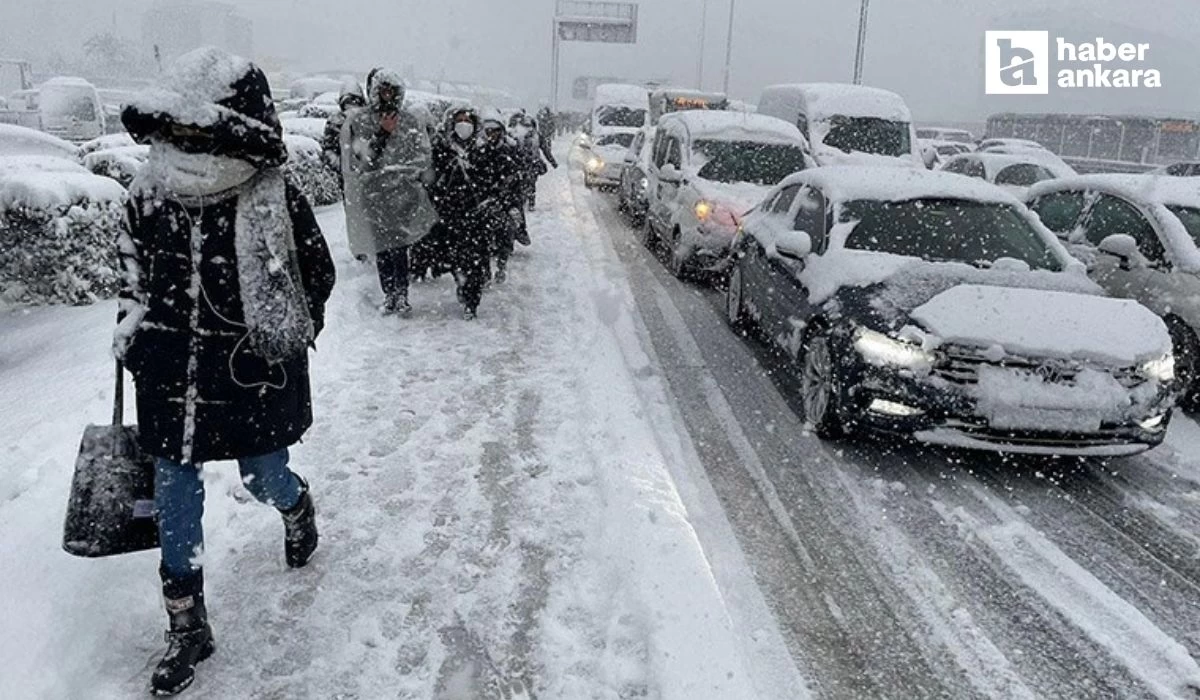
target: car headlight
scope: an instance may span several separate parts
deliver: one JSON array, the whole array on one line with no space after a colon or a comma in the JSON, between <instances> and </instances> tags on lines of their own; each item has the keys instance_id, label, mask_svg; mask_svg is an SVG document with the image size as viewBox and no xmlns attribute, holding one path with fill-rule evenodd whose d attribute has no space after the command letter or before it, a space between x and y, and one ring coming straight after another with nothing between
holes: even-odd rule
<instances>
[{"instance_id":1,"label":"car headlight","mask_svg":"<svg viewBox=\"0 0 1200 700\"><path fill-rule=\"evenodd\" d=\"M586 166L589 171L594 172L601 170L605 164L603 160L597 157L592 157L587 161Z\"/></svg>"},{"instance_id":2,"label":"car headlight","mask_svg":"<svg viewBox=\"0 0 1200 700\"><path fill-rule=\"evenodd\" d=\"M714 208L713 204L702 199L695 204L694 211L697 218L702 221L706 220L712 213Z\"/></svg>"},{"instance_id":3,"label":"car headlight","mask_svg":"<svg viewBox=\"0 0 1200 700\"><path fill-rule=\"evenodd\" d=\"M916 370L931 368L936 358L932 352L912 343L896 339L882 333L859 327L854 336L854 347L867 362L873 365L899 367Z\"/></svg>"},{"instance_id":4,"label":"car headlight","mask_svg":"<svg viewBox=\"0 0 1200 700\"><path fill-rule=\"evenodd\" d=\"M642 177L639 182L639 185L642 191L647 191L649 186L649 181L647 177Z\"/></svg>"},{"instance_id":5,"label":"car headlight","mask_svg":"<svg viewBox=\"0 0 1200 700\"><path fill-rule=\"evenodd\" d=\"M1163 356L1143 362L1139 367L1140 374L1148 379L1156 380L1160 382L1172 382L1175 378L1175 360L1172 352L1167 352Z\"/></svg>"}]
</instances>

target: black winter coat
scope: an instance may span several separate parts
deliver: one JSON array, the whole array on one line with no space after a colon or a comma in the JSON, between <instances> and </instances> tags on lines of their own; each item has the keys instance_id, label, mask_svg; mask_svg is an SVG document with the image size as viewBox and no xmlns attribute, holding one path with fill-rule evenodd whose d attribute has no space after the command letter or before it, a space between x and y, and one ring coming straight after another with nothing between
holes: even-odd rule
<instances>
[{"instance_id":1,"label":"black winter coat","mask_svg":"<svg viewBox=\"0 0 1200 700\"><path fill-rule=\"evenodd\" d=\"M522 153L514 141L506 137L495 143L484 142L477 147L474 156L475 167L477 178L481 184L484 199L490 202L494 202L505 211L522 208L521 171L523 163Z\"/></svg>"},{"instance_id":2,"label":"black winter coat","mask_svg":"<svg viewBox=\"0 0 1200 700\"><path fill-rule=\"evenodd\" d=\"M135 378L141 447L150 455L191 463L264 455L296 443L312 423L311 395L306 355L270 365L252 353L245 342L234 233L237 196L191 211L171 199L148 203L135 196L128 206L129 237L122 245L123 264L137 270L138 285L123 289L122 298L147 310L125 353L125 364ZM324 306L334 286L335 268L309 203L293 185L287 184L287 215L291 217L301 276L316 331L323 326ZM189 436L187 407L194 406L194 428Z\"/></svg>"},{"instance_id":3,"label":"black winter coat","mask_svg":"<svg viewBox=\"0 0 1200 700\"><path fill-rule=\"evenodd\" d=\"M444 136L433 143L432 158L435 180L429 192L439 215L446 222L459 222L477 217L480 206L486 198L485 186L477 171L474 141L468 144L465 153L460 154L451 143L451 136Z\"/></svg>"}]
</instances>

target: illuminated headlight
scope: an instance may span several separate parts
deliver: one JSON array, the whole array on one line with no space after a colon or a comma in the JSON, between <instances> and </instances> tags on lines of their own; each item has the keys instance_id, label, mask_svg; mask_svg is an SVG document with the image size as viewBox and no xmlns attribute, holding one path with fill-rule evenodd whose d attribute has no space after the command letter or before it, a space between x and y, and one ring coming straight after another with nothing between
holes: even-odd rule
<instances>
[{"instance_id":1,"label":"illuminated headlight","mask_svg":"<svg viewBox=\"0 0 1200 700\"><path fill-rule=\"evenodd\" d=\"M1165 414L1162 414L1140 421L1139 424L1142 429L1149 431L1155 431L1161 428L1165 420Z\"/></svg>"},{"instance_id":2,"label":"illuminated headlight","mask_svg":"<svg viewBox=\"0 0 1200 700\"><path fill-rule=\"evenodd\" d=\"M854 335L854 347L868 363L879 366L890 366L918 370L931 368L936 359L933 353L915 344L895 339L881 333L864 328L859 328Z\"/></svg>"},{"instance_id":3,"label":"illuminated headlight","mask_svg":"<svg viewBox=\"0 0 1200 700\"><path fill-rule=\"evenodd\" d=\"M642 191L648 190L649 184L648 178L642 177L639 182L639 185Z\"/></svg>"},{"instance_id":4,"label":"illuminated headlight","mask_svg":"<svg viewBox=\"0 0 1200 700\"><path fill-rule=\"evenodd\" d=\"M702 200L695 204L694 210L697 218L702 221L706 220L712 213L714 208L713 205L709 202Z\"/></svg>"},{"instance_id":5,"label":"illuminated headlight","mask_svg":"<svg viewBox=\"0 0 1200 700\"><path fill-rule=\"evenodd\" d=\"M1160 382L1172 382L1175 378L1175 362L1173 353L1169 352L1160 357L1144 362L1139 366L1139 371L1141 375L1149 379L1156 380Z\"/></svg>"},{"instance_id":6,"label":"illuminated headlight","mask_svg":"<svg viewBox=\"0 0 1200 700\"><path fill-rule=\"evenodd\" d=\"M591 157L586 164L586 168L593 173L602 169L605 165L604 161L597 157Z\"/></svg>"}]
</instances>

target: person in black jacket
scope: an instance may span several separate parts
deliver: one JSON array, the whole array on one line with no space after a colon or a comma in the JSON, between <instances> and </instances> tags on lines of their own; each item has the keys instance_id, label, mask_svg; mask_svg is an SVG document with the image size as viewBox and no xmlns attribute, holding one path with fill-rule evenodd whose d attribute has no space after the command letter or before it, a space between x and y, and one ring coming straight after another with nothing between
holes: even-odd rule
<instances>
[{"instance_id":1,"label":"person in black jacket","mask_svg":"<svg viewBox=\"0 0 1200 700\"><path fill-rule=\"evenodd\" d=\"M215 651L205 604L202 569L196 558L203 548L202 521L204 486L199 467L210 460L237 460L247 490L282 513L286 562L292 568L306 565L318 544L313 498L307 483L288 468L288 447L297 442L313 422L307 352L323 326L324 306L335 283L335 268L308 201L280 172L287 155L265 74L249 62L208 47L181 57L158 87L134 99L122 112L123 123L136 141L150 145L150 157L129 189L128 225L118 244L124 279L113 351L135 377L140 447L155 458L155 500L161 540L160 574L169 621L168 648L150 679L156 695L175 694L192 683L196 665Z\"/></svg>"},{"instance_id":2,"label":"person in black jacket","mask_svg":"<svg viewBox=\"0 0 1200 700\"><path fill-rule=\"evenodd\" d=\"M342 88L338 101L340 110L328 119L325 128L321 145L328 166L336 172L340 188L344 190L344 184L342 168L341 133L348 114L352 111L366 106L366 101L361 87L355 81Z\"/></svg>"},{"instance_id":3,"label":"person in black jacket","mask_svg":"<svg viewBox=\"0 0 1200 700\"><path fill-rule=\"evenodd\" d=\"M433 163L435 176L432 194L451 252L452 264L458 284L458 298L463 307L464 318L471 321L476 317L484 286L490 275L490 242L485 218L490 216L492 204L486 201L487 193L476 169L477 148L480 135L480 120L474 109L460 106L447 112L440 135L433 146Z\"/></svg>"},{"instance_id":4,"label":"person in black jacket","mask_svg":"<svg viewBox=\"0 0 1200 700\"><path fill-rule=\"evenodd\" d=\"M547 163L554 168L559 167L548 143L541 140L537 121L522 109L510 118L509 134L516 141L521 153L524 166L522 176L523 203L531 211L536 208L536 180L548 172Z\"/></svg>"},{"instance_id":5,"label":"person in black jacket","mask_svg":"<svg viewBox=\"0 0 1200 700\"><path fill-rule=\"evenodd\" d=\"M491 211L493 215L485 219L488 227L491 252L496 266L494 278L497 283L503 283L507 275L507 264L514 247L514 239L525 245L530 245L522 203L522 156L516 144L508 135L498 112L485 113L482 119L483 137L477 148L476 169L484 194L485 201L492 203Z\"/></svg>"}]
</instances>

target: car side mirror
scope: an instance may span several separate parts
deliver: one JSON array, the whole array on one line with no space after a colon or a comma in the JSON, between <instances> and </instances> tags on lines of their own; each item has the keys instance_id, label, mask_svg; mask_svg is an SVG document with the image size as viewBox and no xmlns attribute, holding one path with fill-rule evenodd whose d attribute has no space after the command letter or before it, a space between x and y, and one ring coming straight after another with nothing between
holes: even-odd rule
<instances>
[{"instance_id":1,"label":"car side mirror","mask_svg":"<svg viewBox=\"0 0 1200 700\"><path fill-rule=\"evenodd\" d=\"M682 175L676 166L671 163L666 163L660 170L659 179L665 182L672 183L678 183L682 181Z\"/></svg>"},{"instance_id":2,"label":"car side mirror","mask_svg":"<svg viewBox=\"0 0 1200 700\"><path fill-rule=\"evenodd\" d=\"M794 260L801 261L812 252L812 240L808 233L797 231L783 231L776 234L775 247L776 253L782 257Z\"/></svg>"},{"instance_id":3,"label":"car side mirror","mask_svg":"<svg viewBox=\"0 0 1200 700\"><path fill-rule=\"evenodd\" d=\"M1114 234L1103 239L1097 248L1102 252L1120 258L1122 269L1130 269L1147 266L1147 259L1140 253L1136 240L1129 234Z\"/></svg>"}]
</instances>

